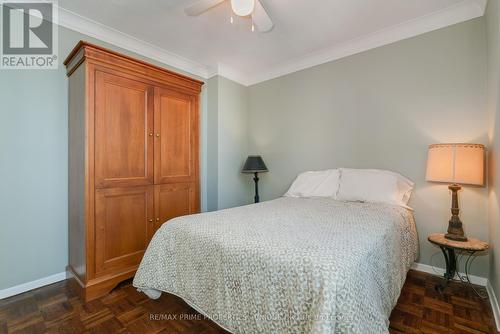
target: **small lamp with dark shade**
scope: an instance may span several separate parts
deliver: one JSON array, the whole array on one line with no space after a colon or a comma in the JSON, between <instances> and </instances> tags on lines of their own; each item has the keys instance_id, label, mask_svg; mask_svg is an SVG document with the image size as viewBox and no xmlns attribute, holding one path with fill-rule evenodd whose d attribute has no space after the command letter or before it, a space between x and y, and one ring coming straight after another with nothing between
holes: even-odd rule
<instances>
[{"instance_id":1,"label":"small lamp with dark shade","mask_svg":"<svg viewBox=\"0 0 500 334\"><path fill-rule=\"evenodd\" d=\"M259 179L258 177L258 173L261 172L268 172L267 166L265 164L261 156L255 156L253 155L248 157L246 161L242 170L242 173L253 173L254 175L255 189L255 194L254 199L255 203L259 203L258 184Z\"/></svg>"},{"instance_id":2,"label":"small lamp with dark shade","mask_svg":"<svg viewBox=\"0 0 500 334\"><path fill-rule=\"evenodd\" d=\"M429 146L427 163L426 180L433 182L443 182L451 184L447 187L452 191L452 205L451 210L452 216L449 222L446 238L451 240L462 241L468 241L463 230L462 223L459 217L459 209L457 192L461 189L461 185L469 185L484 186L484 161L485 147L480 144L434 144Z\"/></svg>"}]
</instances>

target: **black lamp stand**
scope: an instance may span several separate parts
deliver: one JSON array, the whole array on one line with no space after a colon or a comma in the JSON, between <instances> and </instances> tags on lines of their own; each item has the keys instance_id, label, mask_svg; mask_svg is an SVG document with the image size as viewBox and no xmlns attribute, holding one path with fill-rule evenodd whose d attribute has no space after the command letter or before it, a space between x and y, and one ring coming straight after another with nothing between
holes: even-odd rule
<instances>
[{"instance_id":1,"label":"black lamp stand","mask_svg":"<svg viewBox=\"0 0 500 334\"><path fill-rule=\"evenodd\" d=\"M258 183L259 179L258 174L260 172L267 172L268 170L261 156L253 155L247 157L247 159L243 167L242 172L243 173L248 173L248 174L252 173L254 174L255 190L254 202L259 204Z\"/></svg>"},{"instance_id":2,"label":"black lamp stand","mask_svg":"<svg viewBox=\"0 0 500 334\"><path fill-rule=\"evenodd\" d=\"M257 172L254 173L254 177L253 179L255 183L255 190L254 203L259 203L258 185L259 177Z\"/></svg>"}]
</instances>

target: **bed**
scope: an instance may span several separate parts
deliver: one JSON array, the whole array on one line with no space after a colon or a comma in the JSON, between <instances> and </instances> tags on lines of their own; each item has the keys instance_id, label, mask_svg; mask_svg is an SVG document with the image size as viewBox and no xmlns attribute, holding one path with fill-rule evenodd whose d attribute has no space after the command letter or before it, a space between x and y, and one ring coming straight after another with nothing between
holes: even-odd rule
<instances>
[{"instance_id":1,"label":"bed","mask_svg":"<svg viewBox=\"0 0 500 334\"><path fill-rule=\"evenodd\" d=\"M163 225L154 236L144 256L133 282L134 286L152 298L158 298L162 292L174 294L182 298L195 309L232 333L388 333L388 318L397 301L407 273L418 252L418 242L412 210L397 205L377 203L345 202L327 198L302 198L282 197L267 202L213 212L176 218Z\"/></svg>"}]
</instances>

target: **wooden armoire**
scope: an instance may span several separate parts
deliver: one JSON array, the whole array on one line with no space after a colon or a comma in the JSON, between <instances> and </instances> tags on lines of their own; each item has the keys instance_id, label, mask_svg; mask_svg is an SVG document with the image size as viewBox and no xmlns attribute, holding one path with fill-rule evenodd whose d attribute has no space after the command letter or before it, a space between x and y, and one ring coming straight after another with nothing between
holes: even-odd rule
<instances>
[{"instance_id":1,"label":"wooden armoire","mask_svg":"<svg viewBox=\"0 0 500 334\"><path fill-rule=\"evenodd\" d=\"M82 41L78 43L65 61L69 78L69 274L73 276L71 281L85 301L91 300L107 293L120 282L133 276L152 236L163 223L176 216L199 212L199 98L202 82Z\"/></svg>"}]
</instances>

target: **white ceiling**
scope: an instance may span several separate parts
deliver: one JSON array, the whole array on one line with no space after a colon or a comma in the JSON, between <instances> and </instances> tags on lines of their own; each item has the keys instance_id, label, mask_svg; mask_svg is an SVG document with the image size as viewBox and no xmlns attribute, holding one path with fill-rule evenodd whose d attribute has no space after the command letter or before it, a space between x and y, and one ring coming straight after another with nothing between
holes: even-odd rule
<instances>
[{"instance_id":1,"label":"white ceiling","mask_svg":"<svg viewBox=\"0 0 500 334\"><path fill-rule=\"evenodd\" d=\"M218 73L247 85L365 50L479 16L483 15L486 0L260 0L275 23L273 30L267 33L250 32L251 19L235 17L235 24L230 24L229 19L231 12L229 0L197 17L188 17L182 10L197 0L59 0L59 5L62 9L61 23L120 46L131 46L135 43L135 50L157 59L163 60L186 71L205 77ZM99 29L91 27L96 21Z\"/></svg>"}]
</instances>

